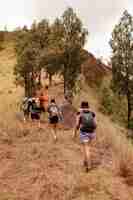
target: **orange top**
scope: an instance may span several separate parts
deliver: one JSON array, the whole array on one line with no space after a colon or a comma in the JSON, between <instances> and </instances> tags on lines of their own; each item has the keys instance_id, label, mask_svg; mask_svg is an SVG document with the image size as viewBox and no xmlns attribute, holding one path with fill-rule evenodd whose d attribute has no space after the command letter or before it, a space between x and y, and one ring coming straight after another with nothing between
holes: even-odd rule
<instances>
[{"instance_id":1,"label":"orange top","mask_svg":"<svg viewBox=\"0 0 133 200\"><path fill-rule=\"evenodd\" d=\"M40 105L42 105L45 109L48 105L49 100L49 96L45 94L45 95L40 96L39 101L40 99Z\"/></svg>"},{"instance_id":2,"label":"orange top","mask_svg":"<svg viewBox=\"0 0 133 200\"><path fill-rule=\"evenodd\" d=\"M49 101L49 96L45 94L46 95L43 95L39 97L40 101L44 101L42 102L46 101L45 102Z\"/></svg>"}]
</instances>

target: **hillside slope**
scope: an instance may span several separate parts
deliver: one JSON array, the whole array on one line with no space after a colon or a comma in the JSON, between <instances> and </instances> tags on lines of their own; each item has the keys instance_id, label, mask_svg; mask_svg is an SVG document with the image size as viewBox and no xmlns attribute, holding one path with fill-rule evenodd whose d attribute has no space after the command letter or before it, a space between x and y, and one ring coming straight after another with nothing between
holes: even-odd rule
<instances>
[{"instance_id":1,"label":"hillside slope","mask_svg":"<svg viewBox=\"0 0 133 200\"><path fill-rule=\"evenodd\" d=\"M86 51L84 51L85 57L85 61L82 65L81 69L82 73L84 76L86 81L90 86L95 85L99 85L104 77L112 75L111 74L111 68L110 66L105 64L99 59L98 59L92 54Z\"/></svg>"},{"instance_id":2,"label":"hillside slope","mask_svg":"<svg viewBox=\"0 0 133 200\"><path fill-rule=\"evenodd\" d=\"M127 179L120 176L116 160L120 162L120 151L123 152L123 143L128 151L128 143L122 133L125 131L117 125L112 122L105 116L98 112L98 100L94 91L85 86L80 96L75 97L75 103L77 106L82 99L87 99L97 114L98 125L97 138L93 144L92 153L93 153L92 160L94 168L87 174L83 171L81 158L80 145L78 139L75 141L72 140L72 130L66 131L62 129L59 130L59 141L56 143L53 142L48 125L47 123L43 123L41 131L31 124L24 125L19 122L16 117L16 112L18 112L18 108L17 104L23 92L20 88L16 88L13 83L12 69L16 61L12 45L7 47L4 51L0 52L0 78L1 82L0 89L1 93L0 102L0 179L0 200L52 200L133 200L133 187L126 183ZM50 89L51 96L56 96L59 102L63 95L62 85L59 84Z\"/></svg>"}]
</instances>

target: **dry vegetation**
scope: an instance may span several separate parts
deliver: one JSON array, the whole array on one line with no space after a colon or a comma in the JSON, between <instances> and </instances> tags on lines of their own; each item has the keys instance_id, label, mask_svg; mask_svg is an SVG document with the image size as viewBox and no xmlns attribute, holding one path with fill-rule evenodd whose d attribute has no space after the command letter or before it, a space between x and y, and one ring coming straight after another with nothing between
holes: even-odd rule
<instances>
[{"instance_id":1,"label":"dry vegetation","mask_svg":"<svg viewBox=\"0 0 133 200\"><path fill-rule=\"evenodd\" d=\"M85 78L86 82L89 86L98 86L96 85L100 86L100 82L101 83L103 78L107 76L110 76L111 72L111 70L110 66L106 65L100 60L96 58L95 57L93 54L86 52L85 51L86 55L86 60L83 64L81 68L83 74Z\"/></svg>"},{"instance_id":2,"label":"dry vegetation","mask_svg":"<svg viewBox=\"0 0 133 200\"><path fill-rule=\"evenodd\" d=\"M133 147L125 137L126 131L112 122L105 116L98 112L97 94L91 89L86 86L84 86L80 96L75 97L75 105L78 105L83 98L88 99L90 104L97 114L98 127L96 140L93 144L92 153L92 160L94 169L87 174L82 169L80 146L78 140L74 142L71 138L72 131L59 130L60 139L57 143L53 143L47 124L45 123L42 130L38 130L37 128L30 125L24 126L18 121L16 115L18 107L17 105L23 92L20 88L16 88L13 84L12 68L16 62L11 43L4 51L0 52L0 79L1 83L0 88L0 168L0 200L72 200L133 200ZM51 90L52 97L55 91L59 101L61 100L62 92L61 86L54 86Z\"/></svg>"}]
</instances>

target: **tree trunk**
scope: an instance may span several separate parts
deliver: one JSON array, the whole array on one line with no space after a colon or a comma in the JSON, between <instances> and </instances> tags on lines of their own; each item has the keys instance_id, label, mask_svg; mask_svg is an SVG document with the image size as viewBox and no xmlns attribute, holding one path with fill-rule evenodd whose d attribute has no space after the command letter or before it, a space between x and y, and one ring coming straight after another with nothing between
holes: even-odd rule
<instances>
[{"instance_id":1,"label":"tree trunk","mask_svg":"<svg viewBox=\"0 0 133 200\"><path fill-rule=\"evenodd\" d=\"M26 74L25 75L25 95L26 97L30 97L31 96L31 92L30 81L30 77L28 73Z\"/></svg>"},{"instance_id":2,"label":"tree trunk","mask_svg":"<svg viewBox=\"0 0 133 200\"><path fill-rule=\"evenodd\" d=\"M28 79L27 75L25 75L24 80L25 93L25 97L29 97L28 84Z\"/></svg>"},{"instance_id":3,"label":"tree trunk","mask_svg":"<svg viewBox=\"0 0 133 200\"><path fill-rule=\"evenodd\" d=\"M52 86L52 75L53 74L49 73L49 86Z\"/></svg>"},{"instance_id":4,"label":"tree trunk","mask_svg":"<svg viewBox=\"0 0 133 200\"><path fill-rule=\"evenodd\" d=\"M69 102L70 103L72 104L72 88L70 87L69 80L70 82L69 77L69 73L67 69L68 69L67 65L65 66L64 64L64 74L63 72L64 80L64 96L68 98L67 99Z\"/></svg>"},{"instance_id":5,"label":"tree trunk","mask_svg":"<svg viewBox=\"0 0 133 200\"><path fill-rule=\"evenodd\" d=\"M36 89L36 83L35 78L33 72L32 73L30 77L30 88L31 92L30 95L32 96Z\"/></svg>"},{"instance_id":6,"label":"tree trunk","mask_svg":"<svg viewBox=\"0 0 133 200\"><path fill-rule=\"evenodd\" d=\"M64 78L63 76L64 80L64 97L66 94L66 73L64 69L64 75L63 73Z\"/></svg>"},{"instance_id":7,"label":"tree trunk","mask_svg":"<svg viewBox=\"0 0 133 200\"><path fill-rule=\"evenodd\" d=\"M35 91L35 83L34 78L31 74L27 73L28 74L25 74L24 80L25 78L24 82L25 80L25 96L27 97L31 97L32 96L34 91Z\"/></svg>"},{"instance_id":8,"label":"tree trunk","mask_svg":"<svg viewBox=\"0 0 133 200\"><path fill-rule=\"evenodd\" d=\"M69 90L68 86L68 82L66 72L64 72L64 96L68 96Z\"/></svg>"},{"instance_id":9,"label":"tree trunk","mask_svg":"<svg viewBox=\"0 0 133 200\"><path fill-rule=\"evenodd\" d=\"M131 114L132 109L131 102L131 96L128 92L127 96L128 110L128 128L130 128L130 124Z\"/></svg>"},{"instance_id":10,"label":"tree trunk","mask_svg":"<svg viewBox=\"0 0 133 200\"><path fill-rule=\"evenodd\" d=\"M41 86L42 85L41 82L41 72L40 70L38 77L38 85Z\"/></svg>"}]
</instances>

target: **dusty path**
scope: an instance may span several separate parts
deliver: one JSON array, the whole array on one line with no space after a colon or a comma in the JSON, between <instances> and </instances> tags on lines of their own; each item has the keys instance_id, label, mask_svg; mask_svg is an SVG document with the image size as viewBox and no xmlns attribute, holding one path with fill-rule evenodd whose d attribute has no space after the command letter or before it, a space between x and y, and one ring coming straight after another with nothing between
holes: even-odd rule
<instances>
[{"instance_id":1,"label":"dusty path","mask_svg":"<svg viewBox=\"0 0 133 200\"><path fill-rule=\"evenodd\" d=\"M35 129L27 129L27 134L25 137L25 130L20 130L20 135L14 138L11 144L9 144L5 141L0 143L0 170L0 199L4 200L4 196L9 195L9 199L16 199L39 200L52 199L50 200L59 199L57 200L70 199L75 198L77 194L75 194L76 187L79 187L80 179L86 179L86 175L82 168L80 148L78 142L73 142L71 138L71 131L59 131L59 141L55 144L52 139L48 129L44 131L43 130L39 131L40 130L33 128Z\"/></svg>"},{"instance_id":2,"label":"dusty path","mask_svg":"<svg viewBox=\"0 0 133 200\"><path fill-rule=\"evenodd\" d=\"M27 126L18 126L17 124L13 127L9 128L6 136L4 138L1 134L0 141L0 200L72 200L123 200L131 200L132 195L127 186L118 178L112 173L111 154L110 149L104 149L98 141L94 142L92 150L92 161L94 168L87 175L82 168L81 152L78 137L76 141L72 141L72 130L65 130L61 129L58 134L59 138L58 142L54 143L47 125L47 123L43 125L43 129L40 130L35 127ZM56 88L53 87L50 92L55 95L54 91L56 90L57 100L59 103L62 99L62 95L61 88Z\"/></svg>"}]
</instances>

